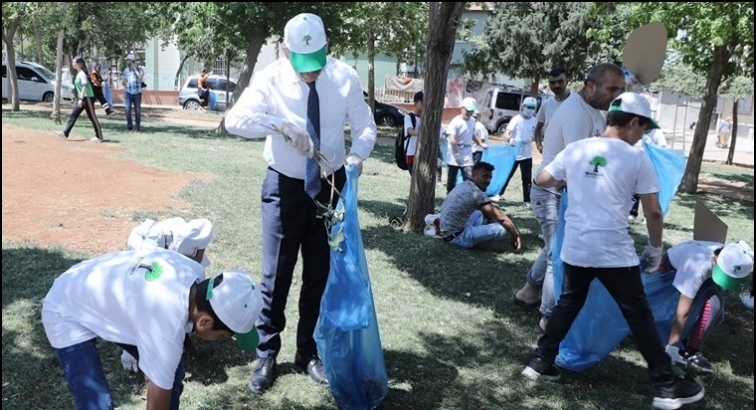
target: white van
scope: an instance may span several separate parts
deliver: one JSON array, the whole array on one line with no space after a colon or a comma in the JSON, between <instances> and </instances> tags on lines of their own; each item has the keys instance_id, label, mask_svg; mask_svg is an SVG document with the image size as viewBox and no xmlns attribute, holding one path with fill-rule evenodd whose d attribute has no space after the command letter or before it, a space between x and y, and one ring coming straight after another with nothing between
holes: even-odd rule
<instances>
[{"instance_id":1,"label":"white van","mask_svg":"<svg viewBox=\"0 0 756 410\"><path fill-rule=\"evenodd\" d=\"M516 87L503 86L489 89L486 94L481 110L481 120L490 132L497 135L502 135L511 119L518 114L524 98L530 96L530 92ZM538 108L540 108L541 102L552 96L542 93L537 96Z\"/></svg>"},{"instance_id":2,"label":"white van","mask_svg":"<svg viewBox=\"0 0 756 410\"><path fill-rule=\"evenodd\" d=\"M46 68L38 64L32 62L16 61L16 66L17 80L20 100L52 102L54 97L55 81L55 74ZM2 66L2 98L9 101L9 91L7 61L3 61ZM61 97L65 100L73 100L74 96L74 85L63 81L61 87Z\"/></svg>"}]
</instances>

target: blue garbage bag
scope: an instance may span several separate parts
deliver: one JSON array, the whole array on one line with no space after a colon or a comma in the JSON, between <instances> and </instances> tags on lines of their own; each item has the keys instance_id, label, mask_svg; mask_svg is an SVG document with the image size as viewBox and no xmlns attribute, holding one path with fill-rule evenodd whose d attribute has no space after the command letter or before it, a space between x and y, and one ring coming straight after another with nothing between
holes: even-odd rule
<instances>
[{"instance_id":1,"label":"blue garbage bag","mask_svg":"<svg viewBox=\"0 0 756 410\"><path fill-rule=\"evenodd\" d=\"M217 94L212 90L209 91L209 96L208 103L211 111L212 110L216 110L217 104L218 103L217 98Z\"/></svg>"},{"instance_id":2,"label":"blue garbage bag","mask_svg":"<svg viewBox=\"0 0 756 410\"><path fill-rule=\"evenodd\" d=\"M487 196L493 196L498 195L506 182L509 175L513 168L518 154L522 148L523 143L521 142L514 146L507 144L494 145L483 151L481 161L492 164L495 168L492 177L491 181L486 191ZM448 158L448 143L441 143L441 148L444 158ZM457 179L458 184L462 182L462 175L458 172Z\"/></svg>"},{"instance_id":3,"label":"blue garbage bag","mask_svg":"<svg viewBox=\"0 0 756 410\"><path fill-rule=\"evenodd\" d=\"M561 345L556 364L565 369L573 371L582 371L595 365L608 356L631 331L618 306L606 289L598 280L594 280L589 291L587 301ZM643 274L642 279L648 302L653 314L662 342L666 344L679 297L679 293L672 285L674 271L661 274ZM683 175L685 166L685 157L678 152L652 145L643 141L644 146L655 168L661 189L659 196L660 205L664 213L668 211ZM561 293L564 273L560 253L564 237L564 214L568 205L568 196L566 188L561 198L557 231L552 248L553 274L557 301Z\"/></svg>"},{"instance_id":4,"label":"blue garbage bag","mask_svg":"<svg viewBox=\"0 0 756 410\"><path fill-rule=\"evenodd\" d=\"M659 201L661 205L662 212L666 215L672 200L677 191L683 176L686 164L686 159L682 150L672 150L660 147L649 143L644 138L643 143L645 151L649 156L655 168L656 173L661 189L659 193Z\"/></svg>"},{"instance_id":5,"label":"blue garbage bag","mask_svg":"<svg viewBox=\"0 0 756 410\"><path fill-rule=\"evenodd\" d=\"M339 232L343 232L343 241L337 245L333 243L330 258L330 273L321 303L321 310L314 336L326 373L332 395L341 410L373 410L383 401L388 392L388 381L369 275L359 223L357 207L358 171L355 166L347 166L347 179L336 213L343 211L343 220L332 226L332 237L339 237Z\"/></svg>"}]
</instances>

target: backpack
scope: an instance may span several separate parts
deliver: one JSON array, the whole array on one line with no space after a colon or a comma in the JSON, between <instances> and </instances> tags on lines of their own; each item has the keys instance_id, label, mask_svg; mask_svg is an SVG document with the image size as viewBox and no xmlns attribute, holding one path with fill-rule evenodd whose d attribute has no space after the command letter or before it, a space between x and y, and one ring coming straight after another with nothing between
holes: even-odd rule
<instances>
[{"instance_id":1,"label":"backpack","mask_svg":"<svg viewBox=\"0 0 756 410\"><path fill-rule=\"evenodd\" d=\"M409 141L409 135L405 134L403 125L399 130L397 135L395 139L395 160L398 167L403 170L407 170L408 166L406 160L406 152L408 147ZM416 128L416 115L413 113L409 113L412 124L413 129Z\"/></svg>"}]
</instances>

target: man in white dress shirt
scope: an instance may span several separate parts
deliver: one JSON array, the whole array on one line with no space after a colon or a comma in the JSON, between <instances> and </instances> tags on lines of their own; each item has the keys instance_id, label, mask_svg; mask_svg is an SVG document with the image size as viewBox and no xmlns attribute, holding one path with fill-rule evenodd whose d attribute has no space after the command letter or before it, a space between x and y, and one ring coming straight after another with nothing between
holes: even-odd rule
<instances>
[{"instance_id":1,"label":"man in white dress shirt","mask_svg":"<svg viewBox=\"0 0 756 410\"><path fill-rule=\"evenodd\" d=\"M316 202L336 207L338 197L332 197L329 179L341 190L346 180L344 164L357 166L361 172L362 162L371 154L376 138L376 127L373 116L363 97L363 90L356 72L348 65L327 55L327 39L322 20L316 15L304 13L293 17L285 26L282 57L255 75L250 85L226 116L226 127L230 133L247 138L266 138L263 156L269 167L262 186L263 278L261 284L264 297L264 307L258 323L260 342L250 382L252 392L261 393L272 387L276 373L276 358L281 348L280 334L286 325L285 306L298 254L301 246L303 266L295 365L318 383L328 383L313 336L330 267L330 248L323 220L319 218ZM312 157L317 150L331 163L324 171L329 178L321 178L320 169ZM344 125L348 123L351 128L351 150L345 155Z\"/></svg>"}]
</instances>

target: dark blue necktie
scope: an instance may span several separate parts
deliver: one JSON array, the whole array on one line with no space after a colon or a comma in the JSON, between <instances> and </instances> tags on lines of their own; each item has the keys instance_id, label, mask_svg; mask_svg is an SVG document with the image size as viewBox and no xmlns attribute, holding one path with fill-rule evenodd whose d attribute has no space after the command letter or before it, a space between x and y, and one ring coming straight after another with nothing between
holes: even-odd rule
<instances>
[{"instance_id":1,"label":"dark blue necktie","mask_svg":"<svg viewBox=\"0 0 756 410\"><path fill-rule=\"evenodd\" d=\"M312 139L315 151L320 150L320 120L319 99L314 82L308 83L309 89L307 104L307 113L306 130ZM321 189L320 167L314 158L307 158L306 163L305 186L305 192L313 199L317 196Z\"/></svg>"}]
</instances>

